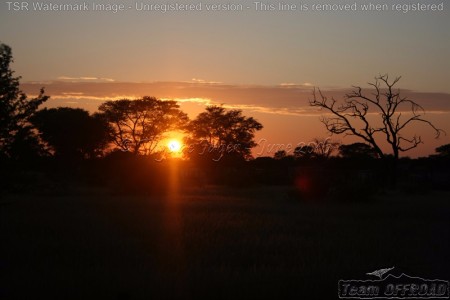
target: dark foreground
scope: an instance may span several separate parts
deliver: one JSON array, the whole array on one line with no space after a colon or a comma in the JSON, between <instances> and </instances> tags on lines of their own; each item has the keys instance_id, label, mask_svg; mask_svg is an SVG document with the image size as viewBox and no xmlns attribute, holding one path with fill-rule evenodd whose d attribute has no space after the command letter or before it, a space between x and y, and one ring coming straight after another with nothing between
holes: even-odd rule
<instances>
[{"instance_id":1,"label":"dark foreground","mask_svg":"<svg viewBox=\"0 0 450 300\"><path fill-rule=\"evenodd\" d=\"M72 195L28 196L7 196L0 201L1 240L0 253L0 299L283 299L336 299L338 279L375 279L365 274L381 268L396 266L392 273L431 278L450 279L450 202L447 194L432 193L422 196L385 196L374 202L352 203L316 203L299 201L285 188L234 190L211 187L183 193L156 197L110 195L100 191L80 191Z\"/></svg>"}]
</instances>

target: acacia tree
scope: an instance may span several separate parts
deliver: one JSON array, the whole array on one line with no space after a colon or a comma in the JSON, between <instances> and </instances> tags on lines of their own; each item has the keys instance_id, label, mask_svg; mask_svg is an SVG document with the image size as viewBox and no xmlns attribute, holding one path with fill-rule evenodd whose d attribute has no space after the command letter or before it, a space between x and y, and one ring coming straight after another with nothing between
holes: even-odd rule
<instances>
[{"instance_id":1,"label":"acacia tree","mask_svg":"<svg viewBox=\"0 0 450 300\"><path fill-rule=\"evenodd\" d=\"M11 48L4 44L0 44L0 153L9 157L15 156L17 151L23 151L23 149L18 149L19 144L21 148L34 145L38 145L36 139L33 138L33 132L29 120L41 104L50 98L44 94L44 90L42 88L37 98L29 99L26 94L21 91L19 85L19 81L21 77L14 77L10 65L13 61Z\"/></svg>"},{"instance_id":2,"label":"acacia tree","mask_svg":"<svg viewBox=\"0 0 450 300\"><path fill-rule=\"evenodd\" d=\"M406 128L415 123L424 123L433 129L437 139L443 131L434 126L431 122L423 118L424 110L420 105L406 97L400 95L400 89L394 89L395 84L400 80L400 77L395 78L391 83L387 74L375 78L375 82L368 84L375 90L370 93L363 91L362 87L355 86L353 91L345 95L344 100L339 102L333 98L328 98L319 90L314 89L313 98L310 102L311 106L318 107L328 112L331 116L322 116L321 121L331 134L341 134L357 136L373 147L378 156L382 158L386 156L383 152L380 145L380 138L384 138L391 147L393 156L397 161L400 153L416 148L422 141L421 137L416 135L411 137L407 137L403 134ZM381 119L377 123L368 119L369 113L378 112ZM401 114L405 108L408 113Z\"/></svg>"},{"instance_id":3,"label":"acacia tree","mask_svg":"<svg viewBox=\"0 0 450 300\"><path fill-rule=\"evenodd\" d=\"M187 115L179 109L179 106L176 101L168 100L164 101L151 97L146 96L141 99L133 100L125 99L114 101L108 101L100 105L98 116L107 121L111 127L110 135L113 142L118 148L124 151L129 151L135 154L141 154L146 155L154 153L157 148L159 142L163 139L166 132L182 128L188 121Z\"/></svg>"},{"instance_id":4,"label":"acacia tree","mask_svg":"<svg viewBox=\"0 0 450 300\"><path fill-rule=\"evenodd\" d=\"M207 107L205 112L200 113L195 120L191 121L188 127L187 126L189 135L186 139L186 143L191 146L196 145L196 153L203 155L212 154L217 157L212 159L218 160L225 155L232 155L244 158L251 158L251 149L257 145L254 140L254 133L263 128L262 124L251 117L247 117L243 115L241 110L227 110L223 107L214 105Z\"/></svg>"}]
</instances>

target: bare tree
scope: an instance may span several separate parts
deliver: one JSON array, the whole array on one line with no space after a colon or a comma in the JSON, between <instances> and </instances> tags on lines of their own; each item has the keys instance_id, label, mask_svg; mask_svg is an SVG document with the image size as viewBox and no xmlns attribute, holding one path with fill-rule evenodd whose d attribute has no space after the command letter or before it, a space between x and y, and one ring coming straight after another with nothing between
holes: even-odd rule
<instances>
[{"instance_id":1,"label":"bare tree","mask_svg":"<svg viewBox=\"0 0 450 300\"><path fill-rule=\"evenodd\" d=\"M321 121L326 127L331 134L342 134L356 136L360 138L373 147L379 157L386 157L380 146L380 138L384 138L390 146L395 159L399 159L399 153L407 151L417 147L422 141L421 137L416 135L407 138L403 134L404 130L413 123L423 123L431 127L434 131L437 139L444 131L436 127L429 121L423 118L424 110L420 105L406 97L400 96L400 89L394 89L394 85L399 81L401 77L396 78L390 83L388 75L381 75L375 78L375 82L368 84L374 89L371 93L364 91L361 87L355 86L353 91L345 95L343 101L339 102L333 98L329 99L319 90L314 89L313 98L310 102L310 105L326 110L331 116L322 116ZM368 119L368 113L378 113L381 118L378 122ZM402 114L406 108L407 112Z\"/></svg>"}]
</instances>

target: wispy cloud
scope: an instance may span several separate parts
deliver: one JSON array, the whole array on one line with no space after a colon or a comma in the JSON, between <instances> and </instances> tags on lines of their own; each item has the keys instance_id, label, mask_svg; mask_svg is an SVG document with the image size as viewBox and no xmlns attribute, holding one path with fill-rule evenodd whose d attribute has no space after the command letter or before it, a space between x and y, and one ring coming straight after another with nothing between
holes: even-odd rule
<instances>
[{"instance_id":1,"label":"wispy cloud","mask_svg":"<svg viewBox=\"0 0 450 300\"><path fill-rule=\"evenodd\" d=\"M57 79L57 80L75 82L82 82L86 81L91 82L114 82L115 80L110 78L96 77L87 76L77 77L63 76L59 76Z\"/></svg>"},{"instance_id":2,"label":"wispy cloud","mask_svg":"<svg viewBox=\"0 0 450 300\"><path fill-rule=\"evenodd\" d=\"M222 82L216 81L210 81L202 79L196 78L192 78L191 81L192 83L207 84L222 84Z\"/></svg>"},{"instance_id":3,"label":"wispy cloud","mask_svg":"<svg viewBox=\"0 0 450 300\"><path fill-rule=\"evenodd\" d=\"M279 84L280 87L289 88L307 87L312 87L313 85L312 83L306 82L301 84L299 83L283 83Z\"/></svg>"},{"instance_id":4,"label":"wispy cloud","mask_svg":"<svg viewBox=\"0 0 450 300\"><path fill-rule=\"evenodd\" d=\"M205 98L159 98L162 100L172 100L176 101L180 103L194 103L201 104L206 106L216 104L211 99Z\"/></svg>"},{"instance_id":5,"label":"wispy cloud","mask_svg":"<svg viewBox=\"0 0 450 300\"><path fill-rule=\"evenodd\" d=\"M288 108L274 108L262 106L248 105L241 105L237 104L233 105L225 104L224 107L230 109L235 109L251 111L262 113L271 114L290 116L317 116L317 111L310 107Z\"/></svg>"},{"instance_id":6,"label":"wispy cloud","mask_svg":"<svg viewBox=\"0 0 450 300\"><path fill-rule=\"evenodd\" d=\"M84 95L84 93L82 92L63 92L60 94L70 96L77 96Z\"/></svg>"}]
</instances>

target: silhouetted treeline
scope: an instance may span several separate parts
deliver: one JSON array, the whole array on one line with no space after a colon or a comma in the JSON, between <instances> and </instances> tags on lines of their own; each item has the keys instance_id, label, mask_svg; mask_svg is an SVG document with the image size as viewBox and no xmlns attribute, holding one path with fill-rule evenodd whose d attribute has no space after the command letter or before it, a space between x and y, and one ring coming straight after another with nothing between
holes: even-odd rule
<instances>
[{"instance_id":1,"label":"silhouetted treeline","mask_svg":"<svg viewBox=\"0 0 450 300\"><path fill-rule=\"evenodd\" d=\"M441 156L415 159L404 158L399 161L397 167L396 186L391 183L392 177L385 174L390 162L384 162L379 159L362 159L335 157L327 159L295 159L288 157L281 159L262 157L250 160L245 160L239 157L224 157L217 161L206 158L200 163L196 160L168 159L162 160L157 156L136 156L129 152L118 151L101 158L86 159L77 161L66 161L53 157L43 157L31 163L23 164L19 162L3 161L0 180L2 192L43 194L41 195L76 193L83 189L101 189L110 193L154 195L166 195L172 193L181 193L187 189L218 185L239 188L266 186L284 186L291 187L291 198L301 200L330 200L363 202L371 200L372 196L384 193L394 188L407 194L425 193L432 190L450 190L450 158Z\"/></svg>"}]
</instances>

